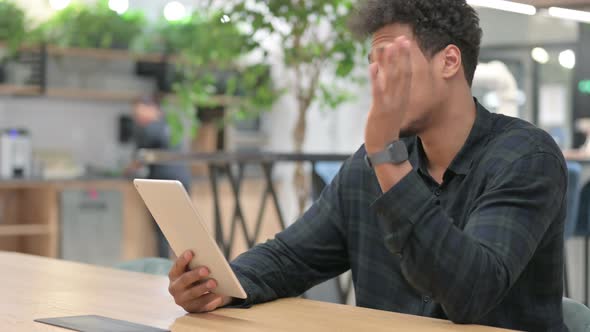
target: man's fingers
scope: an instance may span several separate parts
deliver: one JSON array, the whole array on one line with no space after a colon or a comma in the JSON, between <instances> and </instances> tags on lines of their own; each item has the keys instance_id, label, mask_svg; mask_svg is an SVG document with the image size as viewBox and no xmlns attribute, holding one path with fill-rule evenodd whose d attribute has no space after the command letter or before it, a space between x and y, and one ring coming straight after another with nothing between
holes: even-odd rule
<instances>
[{"instance_id":1,"label":"man's fingers","mask_svg":"<svg viewBox=\"0 0 590 332\"><path fill-rule=\"evenodd\" d=\"M222 296L215 294L210 293L203 296L187 304L184 308L187 312L194 313L201 313L213 311L222 305L223 300Z\"/></svg>"},{"instance_id":2,"label":"man's fingers","mask_svg":"<svg viewBox=\"0 0 590 332\"><path fill-rule=\"evenodd\" d=\"M382 68L386 65L385 60L386 62L386 51L389 45L385 45L387 46L381 47L376 49L376 58L375 62Z\"/></svg>"},{"instance_id":3,"label":"man's fingers","mask_svg":"<svg viewBox=\"0 0 590 332\"><path fill-rule=\"evenodd\" d=\"M379 74L379 66L377 62L370 64L369 69L370 76L371 80L371 85L373 100L375 103L381 94L380 91L381 88L378 76Z\"/></svg>"},{"instance_id":4,"label":"man's fingers","mask_svg":"<svg viewBox=\"0 0 590 332\"><path fill-rule=\"evenodd\" d=\"M223 297L219 295L215 295L217 296L214 298L205 306L204 311L206 312L210 312L220 307L223 303Z\"/></svg>"},{"instance_id":5,"label":"man's fingers","mask_svg":"<svg viewBox=\"0 0 590 332\"><path fill-rule=\"evenodd\" d=\"M399 84L399 80L401 79L400 74L405 68L402 67L406 65L404 58L402 60L403 52L408 46L407 42L409 41L406 36L401 36L396 38L393 44L388 48L387 52L387 68L386 70L388 78L388 88L393 88Z\"/></svg>"},{"instance_id":6,"label":"man's fingers","mask_svg":"<svg viewBox=\"0 0 590 332\"><path fill-rule=\"evenodd\" d=\"M407 102L411 89L413 74L411 58L410 53L410 40L406 40L402 42L399 52L400 60L400 81L401 85L400 88L401 98L403 98L403 103Z\"/></svg>"},{"instance_id":7,"label":"man's fingers","mask_svg":"<svg viewBox=\"0 0 590 332\"><path fill-rule=\"evenodd\" d=\"M210 292L215 289L217 285L216 281L212 280L204 280L200 282L193 286L184 290L180 295L175 298L177 304L184 306L191 303L200 298L206 295Z\"/></svg>"},{"instance_id":8,"label":"man's fingers","mask_svg":"<svg viewBox=\"0 0 590 332\"><path fill-rule=\"evenodd\" d=\"M196 283L207 278L210 274L209 270L205 267L199 267L191 271L185 273L174 281L171 285L169 290L171 294L175 294L180 293L190 288Z\"/></svg>"},{"instance_id":9,"label":"man's fingers","mask_svg":"<svg viewBox=\"0 0 590 332\"><path fill-rule=\"evenodd\" d=\"M191 251L185 251L181 256L176 259L175 263L171 269L169 273L169 280L174 281L185 273L187 269L187 267L194 255Z\"/></svg>"}]
</instances>

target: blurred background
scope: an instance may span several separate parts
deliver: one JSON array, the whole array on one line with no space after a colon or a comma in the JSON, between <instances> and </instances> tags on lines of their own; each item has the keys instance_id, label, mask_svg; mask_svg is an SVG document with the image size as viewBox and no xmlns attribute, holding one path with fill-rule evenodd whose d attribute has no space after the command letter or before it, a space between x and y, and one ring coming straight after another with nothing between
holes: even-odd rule
<instances>
[{"instance_id":1,"label":"blurred background","mask_svg":"<svg viewBox=\"0 0 590 332\"><path fill-rule=\"evenodd\" d=\"M168 248L130 182L135 177L181 180L229 259L292 223L335 175L343 161L362 144L365 117L370 104L366 57L369 45L353 40L345 24L355 0L279 1L231 0L0 0L0 249L103 265L124 267L123 263L153 256L169 257ZM569 161L572 182L568 203L568 288L571 297L588 302L588 228L590 144L586 143L590 128L590 0L549 0L527 1L469 0L480 14L484 38L472 93L491 111L528 120L552 134ZM350 279L345 276L309 296L339 302L351 302Z\"/></svg>"}]
</instances>

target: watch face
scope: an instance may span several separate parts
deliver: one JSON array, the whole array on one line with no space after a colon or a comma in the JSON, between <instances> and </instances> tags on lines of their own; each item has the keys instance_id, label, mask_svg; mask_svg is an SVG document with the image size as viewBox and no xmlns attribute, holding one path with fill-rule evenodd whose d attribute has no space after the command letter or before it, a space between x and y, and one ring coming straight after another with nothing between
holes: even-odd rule
<instances>
[{"instance_id":1,"label":"watch face","mask_svg":"<svg viewBox=\"0 0 590 332\"><path fill-rule=\"evenodd\" d=\"M402 141L396 141L390 145L389 149L388 149L391 156L391 162L398 164L402 163L408 160L408 155L407 148L404 142Z\"/></svg>"},{"instance_id":2,"label":"watch face","mask_svg":"<svg viewBox=\"0 0 590 332\"><path fill-rule=\"evenodd\" d=\"M407 149L404 142L398 141L391 144L383 151L371 155L365 154L365 161L369 168L373 168L378 165L383 164L400 164L408 160L408 154Z\"/></svg>"}]
</instances>

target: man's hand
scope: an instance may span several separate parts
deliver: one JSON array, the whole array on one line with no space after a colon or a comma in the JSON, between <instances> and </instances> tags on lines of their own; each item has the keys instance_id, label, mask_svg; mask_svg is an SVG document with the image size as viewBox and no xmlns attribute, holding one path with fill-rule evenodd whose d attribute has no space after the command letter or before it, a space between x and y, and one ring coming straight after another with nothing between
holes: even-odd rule
<instances>
[{"instance_id":1,"label":"man's hand","mask_svg":"<svg viewBox=\"0 0 590 332\"><path fill-rule=\"evenodd\" d=\"M412 77L412 72L410 54L410 40L403 36L397 38L394 42L381 49L376 49L374 54L376 61L370 65L370 73L372 85L373 104L369 113L365 131L365 145L367 152L371 154L383 151L391 143L399 138L401 126L408 106Z\"/></svg>"},{"instance_id":2,"label":"man's hand","mask_svg":"<svg viewBox=\"0 0 590 332\"><path fill-rule=\"evenodd\" d=\"M208 279L209 271L207 267L199 267L188 272L188 265L193 257L193 252L187 251L176 260L174 265L171 269L169 275L170 284L169 285L169 292L174 298L176 303L189 313L200 313L209 312L221 307L228 305L232 300L232 298L211 293L217 286L217 282L212 279Z\"/></svg>"}]
</instances>

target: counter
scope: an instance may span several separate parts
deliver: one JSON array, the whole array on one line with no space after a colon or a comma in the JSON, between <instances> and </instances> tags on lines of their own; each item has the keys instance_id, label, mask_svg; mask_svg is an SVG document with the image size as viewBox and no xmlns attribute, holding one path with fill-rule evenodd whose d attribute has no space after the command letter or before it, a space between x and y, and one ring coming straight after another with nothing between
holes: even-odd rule
<instances>
[{"instance_id":1,"label":"counter","mask_svg":"<svg viewBox=\"0 0 590 332\"><path fill-rule=\"evenodd\" d=\"M100 191L118 192L122 198L120 219L122 233L120 261L155 255L155 240L152 222L142 201L129 179L90 177L70 180L48 180L38 179L12 180L0 180L0 250L15 251L31 254L59 258L60 254L61 219L64 213L61 209L60 201L63 193L67 191L75 191L86 192L91 196Z\"/></svg>"}]
</instances>

